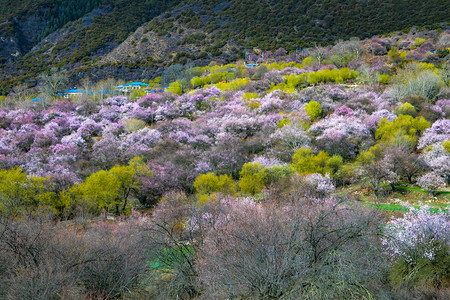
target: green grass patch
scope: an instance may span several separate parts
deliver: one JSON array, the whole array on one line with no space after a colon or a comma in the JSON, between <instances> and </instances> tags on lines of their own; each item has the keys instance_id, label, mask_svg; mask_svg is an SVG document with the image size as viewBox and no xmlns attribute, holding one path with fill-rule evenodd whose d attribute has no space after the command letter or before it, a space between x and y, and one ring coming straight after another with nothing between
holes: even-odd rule
<instances>
[{"instance_id":1,"label":"green grass patch","mask_svg":"<svg viewBox=\"0 0 450 300\"><path fill-rule=\"evenodd\" d=\"M379 203L369 203L367 204L377 209L389 211L393 211L408 212L409 208L405 206L399 204ZM448 208L448 205L439 203L435 204L441 207L433 207L429 208L429 211L434 214L434 213L438 213L442 211L448 211L447 206ZM417 209L421 207L416 205L412 207Z\"/></svg>"},{"instance_id":2,"label":"green grass patch","mask_svg":"<svg viewBox=\"0 0 450 300\"><path fill-rule=\"evenodd\" d=\"M428 193L428 191L424 189L412 187L396 186L395 185L395 189L402 190L417 191L425 193ZM436 196L437 195L442 194L450 194L450 191L435 191ZM391 187L390 185L386 184L382 184L379 186L384 187Z\"/></svg>"}]
</instances>

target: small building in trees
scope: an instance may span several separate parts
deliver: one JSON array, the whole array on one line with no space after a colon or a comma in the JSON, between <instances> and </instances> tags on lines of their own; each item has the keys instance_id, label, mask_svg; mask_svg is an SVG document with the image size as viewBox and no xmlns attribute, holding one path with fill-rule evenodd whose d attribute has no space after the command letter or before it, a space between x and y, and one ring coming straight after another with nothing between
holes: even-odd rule
<instances>
[{"instance_id":1,"label":"small building in trees","mask_svg":"<svg viewBox=\"0 0 450 300\"><path fill-rule=\"evenodd\" d=\"M91 96L95 94L94 93L90 91L88 91L81 89L73 88L75 89L67 90L57 94L60 95L67 99L71 98L71 97L83 95L87 95Z\"/></svg>"},{"instance_id":2,"label":"small building in trees","mask_svg":"<svg viewBox=\"0 0 450 300\"><path fill-rule=\"evenodd\" d=\"M130 82L132 83L128 83L117 86L116 87L117 90L125 94L137 89L140 89L149 87L151 85L141 82Z\"/></svg>"}]
</instances>

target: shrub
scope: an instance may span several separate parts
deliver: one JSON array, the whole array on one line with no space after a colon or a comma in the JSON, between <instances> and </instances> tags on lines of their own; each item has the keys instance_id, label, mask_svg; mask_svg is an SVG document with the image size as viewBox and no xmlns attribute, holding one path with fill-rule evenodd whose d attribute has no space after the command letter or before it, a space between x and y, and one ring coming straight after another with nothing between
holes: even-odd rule
<instances>
[{"instance_id":1,"label":"shrub","mask_svg":"<svg viewBox=\"0 0 450 300\"><path fill-rule=\"evenodd\" d=\"M393 85L389 90L395 98L399 100L412 96L416 95L425 98L428 103L433 103L438 99L440 92L442 88L445 84L437 74L430 70L425 70L409 77L404 83L398 84Z\"/></svg>"},{"instance_id":2,"label":"shrub","mask_svg":"<svg viewBox=\"0 0 450 300\"><path fill-rule=\"evenodd\" d=\"M147 123L144 121L136 119L126 119L125 122L125 127L127 131L127 132L132 133L140 130L146 127Z\"/></svg>"},{"instance_id":3,"label":"shrub","mask_svg":"<svg viewBox=\"0 0 450 300\"><path fill-rule=\"evenodd\" d=\"M400 106L396 108L395 113L398 115L409 115L416 118L417 112L414 106L407 102L406 102Z\"/></svg>"},{"instance_id":4,"label":"shrub","mask_svg":"<svg viewBox=\"0 0 450 300\"><path fill-rule=\"evenodd\" d=\"M381 84L388 84L390 81L390 76L387 74L380 74L378 77L378 82Z\"/></svg>"},{"instance_id":5,"label":"shrub","mask_svg":"<svg viewBox=\"0 0 450 300\"><path fill-rule=\"evenodd\" d=\"M414 43L415 46L418 47L419 47L426 42L426 39L420 38L415 38Z\"/></svg>"},{"instance_id":6,"label":"shrub","mask_svg":"<svg viewBox=\"0 0 450 300\"><path fill-rule=\"evenodd\" d=\"M358 72L354 71L350 71L349 68L344 68L339 70L332 69L334 70L325 69L320 71L308 73L307 77L307 81L309 84L324 83L329 82L342 83L347 80L356 78Z\"/></svg>"},{"instance_id":7,"label":"shrub","mask_svg":"<svg viewBox=\"0 0 450 300\"><path fill-rule=\"evenodd\" d=\"M291 165L287 164L276 164L267 168L268 178L268 184L275 183L286 177L290 177L291 176L295 173L295 169Z\"/></svg>"},{"instance_id":8,"label":"shrub","mask_svg":"<svg viewBox=\"0 0 450 300\"><path fill-rule=\"evenodd\" d=\"M322 111L320 103L319 103L315 101L311 101L307 103L309 104L305 104L304 107L305 110L308 115L311 119L313 121L318 117L321 115Z\"/></svg>"}]
</instances>

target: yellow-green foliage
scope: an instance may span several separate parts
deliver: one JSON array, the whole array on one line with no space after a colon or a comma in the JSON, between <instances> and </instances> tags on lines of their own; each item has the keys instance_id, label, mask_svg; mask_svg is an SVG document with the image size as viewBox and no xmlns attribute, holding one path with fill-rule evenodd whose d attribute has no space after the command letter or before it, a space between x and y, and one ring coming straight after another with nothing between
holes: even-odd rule
<instances>
[{"instance_id":1,"label":"yellow-green foliage","mask_svg":"<svg viewBox=\"0 0 450 300\"><path fill-rule=\"evenodd\" d=\"M275 183L279 181L281 179L285 177L289 177L293 175L296 171L293 167L292 165L284 164L277 164L267 168L268 179L268 183Z\"/></svg>"},{"instance_id":2,"label":"yellow-green foliage","mask_svg":"<svg viewBox=\"0 0 450 300\"><path fill-rule=\"evenodd\" d=\"M409 115L416 118L417 112L414 106L407 102L405 102L405 103L398 107L395 111L396 114L399 115Z\"/></svg>"},{"instance_id":3,"label":"yellow-green foliage","mask_svg":"<svg viewBox=\"0 0 450 300\"><path fill-rule=\"evenodd\" d=\"M262 191L266 184L268 180L268 174L267 169L258 162L253 163L246 163L241 170L239 174L240 174L239 186L242 192L253 195L257 193Z\"/></svg>"},{"instance_id":4,"label":"yellow-green foliage","mask_svg":"<svg viewBox=\"0 0 450 300\"><path fill-rule=\"evenodd\" d=\"M28 176L19 168L9 170L0 170L0 213L10 214L14 214L20 211L36 212L40 208L46 208L52 211L58 215L62 214L68 210L72 204L72 199L62 192L58 195L52 192L50 178L40 177Z\"/></svg>"},{"instance_id":5,"label":"yellow-green foliage","mask_svg":"<svg viewBox=\"0 0 450 300\"><path fill-rule=\"evenodd\" d=\"M221 72L217 73L214 73L208 76L200 77L196 77L192 78L190 82L193 87L195 88L202 87L208 84L215 84L221 82L227 82L232 80L235 78L235 74L230 72Z\"/></svg>"},{"instance_id":6,"label":"yellow-green foliage","mask_svg":"<svg viewBox=\"0 0 450 300\"><path fill-rule=\"evenodd\" d=\"M343 160L342 156L338 155L339 154L335 154L329 158L326 163L326 165L330 172L333 177L340 171L343 165Z\"/></svg>"},{"instance_id":7,"label":"yellow-green foliage","mask_svg":"<svg viewBox=\"0 0 450 300\"><path fill-rule=\"evenodd\" d=\"M221 90L223 91L230 90L238 90L244 86L251 81L250 78L239 78L235 80L230 82L220 82L214 85L215 86Z\"/></svg>"},{"instance_id":8,"label":"yellow-green foliage","mask_svg":"<svg viewBox=\"0 0 450 300\"><path fill-rule=\"evenodd\" d=\"M280 128L285 127L283 126L287 125L291 123L291 120L288 118L285 117L283 118L278 122L277 127Z\"/></svg>"},{"instance_id":9,"label":"yellow-green foliage","mask_svg":"<svg viewBox=\"0 0 450 300\"><path fill-rule=\"evenodd\" d=\"M120 209L119 206L122 202L122 211L125 210L128 198L132 190L138 188L137 184L139 176L150 176L151 172L147 168L141 157L136 157L126 166L117 165L113 167L108 171L101 170L101 171L91 174L85 181L78 185L74 185L69 191L75 198L81 207L95 213L105 209L114 207L118 213Z\"/></svg>"},{"instance_id":10,"label":"yellow-green foliage","mask_svg":"<svg viewBox=\"0 0 450 300\"><path fill-rule=\"evenodd\" d=\"M180 95L182 94L183 90L181 83L177 81L170 83L169 87L169 91L175 94Z\"/></svg>"},{"instance_id":11,"label":"yellow-green foliage","mask_svg":"<svg viewBox=\"0 0 450 300\"><path fill-rule=\"evenodd\" d=\"M242 99L243 97L246 101L257 98L259 97L258 93L245 93L242 95Z\"/></svg>"},{"instance_id":12,"label":"yellow-green foliage","mask_svg":"<svg viewBox=\"0 0 450 300\"><path fill-rule=\"evenodd\" d=\"M12 214L20 210L20 207L24 205L26 200L27 196L26 184L27 178L26 174L19 168L8 170L0 170L0 213Z\"/></svg>"},{"instance_id":13,"label":"yellow-green foliage","mask_svg":"<svg viewBox=\"0 0 450 300\"><path fill-rule=\"evenodd\" d=\"M140 99L141 98L146 95L146 94L145 90L141 89L135 89L135 91L134 89L130 95L130 98L134 100Z\"/></svg>"},{"instance_id":14,"label":"yellow-green foliage","mask_svg":"<svg viewBox=\"0 0 450 300\"><path fill-rule=\"evenodd\" d=\"M292 158L293 163L293 167L297 170L298 173L303 174L320 173L323 175L326 173L331 173L331 168L327 163L330 158L328 154L324 151L319 152L317 155L314 155L313 150L308 148L304 148L302 147L295 152Z\"/></svg>"},{"instance_id":15,"label":"yellow-green foliage","mask_svg":"<svg viewBox=\"0 0 450 300\"><path fill-rule=\"evenodd\" d=\"M391 63L399 64L400 63L406 58L407 53L405 52L400 52L397 47L392 47L392 48L388 53L388 58Z\"/></svg>"},{"instance_id":16,"label":"yellow-green foliage","mask_svg":"<svg viewBox=\"0 0 450 300\"><path fill-rule=\"evenodd\" d=\"M271 91L279 90L284 92L288 94L292 94L297 91L295 87L291 87L289 86L285 83L281 83L277 85L276 85L273 83L271 83L271 87L270 88L267 92L268 93L273 92Z\"/></svg>"},{"instance_id":17,"label":"yellow-green foliage","mask_svg":"<svg viewBox=\"0 0 450 300\"><path fill-rule=\"evenodd\" d=\"M217 176L215 173L211 172L210 173L204 174L199 175L194 182L193 186L196 191L198 196L203 195L212 195L216 193L229 194L234 194L236 190L236 184L229 175L223 175Z\"/></svg>"},{"instance_id":18,"label":"yellow-green foliage","mask_svg":"<svg viewBox=\"0 0 450 300\"><path fill-rule=\"evenodd\" d=\"M244 98L245 100L246 105L250 107L251 108L255 109L259 107L260 105L260 101L253 99L257 99L259 97L258 93L244 93L242 96L243 100Z\"/></svg>"},{"instance_id":19,"label":"yellow-green foliage","mask_svg":"<svg viewBox=\"0 0 450 300\"><path fill-rule=\"evenodd\" d=\"M419 46L418 47L425 43L426 41L426 39L420 38L416 38L414 41L415 46Z\"/></svg>"},{"instance_id":20,"label":"yellow-green foliage","mask_svg":"<svg viewBox=\"0 0 450 300\"><path fill-rule=\"evenodd\" d=\"M414 118L409 115L399 115L397 119L396 119L391 122L385 118L381 119L378 125L375 135L376 139L381 143L392 145L404 145L412 149L413 149L417 141L418 136L422 132L427 128L430 127L430 123L421 117Z\"/></svg>"},{"instance_id":21,"label":"yellow-green foliage","mask_svg":"<svg viewBox=\"0 0 450 300\"><path fill-rule=\"evenodd\" d=\"M434 64L430 63L429 63L422 62L417 65L417 71L431 70L435 70L436 68Z\"/></svg>"},{"instance_id":22,"label":"yellow-green foliage","mask_svg":"<svg viewBox=\"0 0 450 300\"><path fill-rule=\"evenodd\" d=\"M293 74L293 73L286 76L286 83L289 88L295 88L300 85L304 83L307 75L305 73L303 74Z\"/></svg>"},{"instance_id":23,"label":"yellow-green foliage","mask_svg":"<svg viewBox=\"0 0 450 300\"><path fill-rule=\"evenodd\" d=\"M359 153L356 159L356 162L361 165L367 165L373 162L380 160L383 156L383 152L381 146L377 144L367 150L363 151Z\"/></svg>"},{"instance_id":24,"label":"yellow-green foliage","mask_svg":"<svg viewBox=\"0 0 450 300\"><path fill-rule=\"evenodd\" d=\"M317 117L318 117L321 115L322 111L320 103L319 103L315 101L310 101L309 103L304 105L304 108L306 112L313 122Z\"/></svg>"},{"instance_id":25,"label":"yellow-green foliage","mask_svg":"<svg viewBox=\"0 0 450 300\"><path fill-rule=\"evenodd\" d=\"M388 84L390 81L390 76L387 74L380 74L378 77L378 82L381 84Z\"/></svg>"},{"instance_id":26,"label":"yellow-green foliage","mask_svg":"<svg viewBox=\"0 0 450 300\"><path fill-rule=\"evenodd\" d=\"M445 141L447 142L442 143L443 146L446 151L450 153L450 140Z\"/></svg>"},{"instance_id":27,"label":"yellow-green foliage","mask_svg":"<svg viewBox=\"0 0 450 300\"><path fill-rule=\"evenodd\" d=\"M302 62L302 65L305 66L313 66L316 62L314 58L310 56L306 57Z\"/></svg>"},{"instance_id":28,"label":"yellow-green foliage","mask_svg":"<svg viewBox=\"0 0 450 300\"><path fill-rule=\"evenodd\" d=\"M95 213L99 212L103 209L115 205L119 205L119 188L120 184L119 179L107 171L102 170L91 175L81 184L73 186L69 191L75 198L80 206L84 209Z\"/></svg>"},{"instance_id":29,"label":"yellow-green foliage","mask_svg":"<svg viewBox=\"0 0 450 300\"><path fill-rule=\"evenodd\" d=\"M313 84L331 82L342 83L347 80L356 78L358 72L354 71L350 71L349 68L342 68L344 69L336 70L332 70L326 69L319 71L308 73L307 77L307 81L309 84Z\"/></svg>"}]
</instances>

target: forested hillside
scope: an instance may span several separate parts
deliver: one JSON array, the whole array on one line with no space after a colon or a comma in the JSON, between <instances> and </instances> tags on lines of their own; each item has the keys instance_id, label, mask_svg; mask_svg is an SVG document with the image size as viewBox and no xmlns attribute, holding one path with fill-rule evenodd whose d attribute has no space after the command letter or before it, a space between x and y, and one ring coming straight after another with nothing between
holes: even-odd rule
<instances>
[{"instance_id":1,"label":"forested hillside","mask_svg":"<svg viewBox=\"0 0 450 300\"><path fill-rule=\"evenodd\" d=\"M76 20L107 2L103 0L82 0L78 1L46 0L33 1L26 0L22 1L3 1L0 10L0 33L4 39L11 38L16 44L2 45L0 54L2 59L9 59L12 50L19 50L18 55L24 55L36 44L43 38L49 34L61 28L69 22ZM15 45L16 49L10 47Z\"/></svg>"},{"instance_id":2,"label":"forested hillside","mask_svg":"<svg viewBox=\"0 0 450 300\"><path fill-rule=\"evenodd\" d=\"M447 21L450 14L450 4L445 1L432 0L412 4L411 1L402 0L374 1L362 1L350 0L342 1L332 0L318 1L314 0L300 1L288 0L278 1L274 0L260 1L256 6L254 1L247 0L223 1L186 1L189 5L180 16L172 14L171 16L190 27L197 28L205 27L207 32L217 30L217 40L227 40L234 39L241 45L269 50L282 46L288 50L293 50L306 46L312 46L318 44L326 45L339 39L347 39L351 37L367 38L375 35L403 29L408 27L429 25ZM160 31L165 27L156 26L155 29Z\"/></svg>"},{"instance_id":3,"label":"forested hillside","mask_svg":"<svg viewBox=\"0 0 450 300\"><path fill-rule=\"evenodd\" d=\"M0 22L0 34L3 38L0 44L0 74L4 79L0 86L1 93L8 94L12 87L24 83L31 87L36 84L34 78L53 67L70 69L72 83L77 84L85 75L98 80L114 76L129 80L146 74L160 74L168 65L179 62L207 62L219 59L229 62L244 55L245 51L255 48L273 51L283 46L288 52L312 46L331 44L338 40L353 37L364 38L417 26L445 27L450 13L450 4L446 1L423 1L413 5L408 1L400 0L378 1L312 1L260 1L256 6L254 1L189 1L107 0L57 1L41 0L37 1L22 1L17 6L8 1L1 9Z\"/></svg>"}]
</instances>

